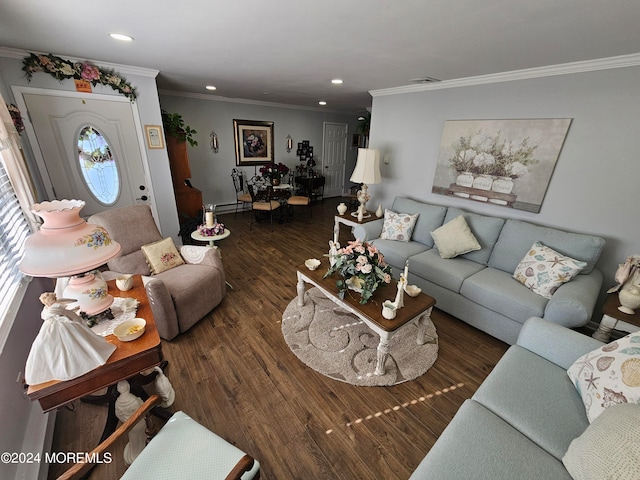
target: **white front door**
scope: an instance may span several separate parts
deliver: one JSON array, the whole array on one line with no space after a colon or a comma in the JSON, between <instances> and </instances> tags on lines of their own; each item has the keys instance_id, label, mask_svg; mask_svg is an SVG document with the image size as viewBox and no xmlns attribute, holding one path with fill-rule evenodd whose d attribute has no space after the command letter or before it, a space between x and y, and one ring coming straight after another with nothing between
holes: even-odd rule
<instances>
[{"instance_id":1,"label":"white front door","mask_svg":"<svg viewBox=\"0 0 640 480\"><path fill-rule=\"evenodd\" d=\"M128 101L113 100L103 96L97 100L95 96L74 94L70 96L50 95L32 91L22 93L37 140L34 150L39 147L42 160L39 164L43 180L50 196L57 199L78 199L86 202L81 214L86 217L104 210L149 202L150 192L145 175L139 138L132 104ZM102 148L108 155L100 155L97 162L86 155L80 155L78 139L82 132L97 132L99 142L106 141L107 148Z\"/></svg>"},{"instance_id":2,"label":"white front door","mask_svg":"<svg viewBox=\"0 0 640 480\"><path fill-rule=\"evenodd\" d=\"M334 197L343 195L345 179L346 151L347 151L347 124L341 124L324 122L323 147L323 170L325 178L324 197Z\"/></svg>"}]
</instances>

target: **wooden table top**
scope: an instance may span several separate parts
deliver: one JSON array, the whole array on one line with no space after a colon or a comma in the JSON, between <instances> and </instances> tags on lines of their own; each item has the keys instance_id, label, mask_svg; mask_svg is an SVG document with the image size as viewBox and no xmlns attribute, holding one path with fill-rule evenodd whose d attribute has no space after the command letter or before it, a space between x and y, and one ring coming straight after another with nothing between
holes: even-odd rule
<instances>
[{"instance_id":1,"label":"wooden table top","mask_svg":"<svg viewBox=\"0 0 640 480\"><path fill-rule=\"evenodd\" d=\"M391 332L396 330L436 304L436 300L432 297L421 292L417 297L411 297L407 294L404 295L404 307L397 310L396 316L393 320L385 319L382 315L382 303L387 300L394 301L397 293L397 280L393 279L390 284L382 284L374 293L370 300L365 304L360 304L360 294L349 290L345 294L343 301L385 331ZM328 267L328 260L324 260L322 265L317 270L310 270L304 265L297 266L297 270L304 276L327 291L335 297L338 297L338 288L335 283L340 277L336 275L323 279Z\"/></svg>"},{"instance_id":2,"label":"wooden table top","mask_svg":"<svg viewBox=\"0 0 640 480\"><path fill-rule=\"evenodd\" d=\"M612 293L607 295L605 303L603 307L603 313L618 320L640 327L640 309L637 309L633 315L622 312L618 308L620 305L618 293Z\"/></svg>"},{"instance_id":3,"label":"wooden table top","mask_svg":"<svg viewBox=\"0 0 640 480\"><path fill-rule=\"evenodd\" d=\"M135 275L132 290L122 292L115 287L115 280L108 282L109 293L114 296L135 298L140 302L135 316L146 320L145 333L136 340L129 342L120 342L114 334L105 337L108 342L113 344L117 347L105 364L77 378L66 381L53 381L29 386L27 396L32 400L38 400L44 412L50 411L67 403L128 378L140 372L160 364L163 359L160 339L140 275Z\"/></svg>"}]
</instances>

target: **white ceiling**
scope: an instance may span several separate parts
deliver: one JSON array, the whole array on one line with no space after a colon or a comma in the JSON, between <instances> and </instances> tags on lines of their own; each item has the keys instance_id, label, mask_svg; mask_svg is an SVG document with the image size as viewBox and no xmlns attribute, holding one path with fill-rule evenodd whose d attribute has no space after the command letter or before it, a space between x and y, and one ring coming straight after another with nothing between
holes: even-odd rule
<instances>
[{"instance_id":1,"label":"white ceiling","mask_svg":"<svg viewBox=\"0 0 640 480\"><path fill-rule=\"evenodd\" d=\"M410 85L412 79L426 76L447 80L630 54L640 52L640 2L636 0L240 0L112 0L100 3L71 0L0 0L0 46L160 70L157 82L160 89L315 107L320 99L327 101L327 109L359 113L372 104L368 91ZM131 43L118 42L108 37L109 32L127 33L136 39ZM343 78L344 84L337 86L330 84L332 78ZM213 83L218 89L210 94L203 86Z\"/></svg>"}]
</instances>

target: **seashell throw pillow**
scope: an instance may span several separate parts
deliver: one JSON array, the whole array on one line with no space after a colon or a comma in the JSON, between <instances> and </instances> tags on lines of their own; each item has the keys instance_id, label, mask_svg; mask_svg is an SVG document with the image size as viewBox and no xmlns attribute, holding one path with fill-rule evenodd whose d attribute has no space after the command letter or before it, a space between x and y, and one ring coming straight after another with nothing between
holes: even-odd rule
<instances>
[{"instance_id":1,"label":"seashell throw pillow","mask_svg":"<svg viewBox=\"0 0 640 480\"><path fill-rule=\"evenodd\" d=\"M584 404L589 421L593 422L607 407L620 403L631 403L640 404L640 332L635 332L584 355L578 359L567 371L568 375L581 396Z\"/></svg>"},{"instance_id":2,"label":"seashell throw pillow","mask_svg":"<svg viewBox=\"0 0 640 480\"><path fill-rule=\"evenodd\" d=\"M379 238L384 239L407 242L410 241L419 214L411 214L397 213L387 209L385 209L383 227Z\"/></svg>"},{"instance_id":3,"label":"seashell throw pillow","mask_svg":"<svg viewBox=\"0 0 640 480\"><path fill-rule=\"evenodd\" d=\"M551 298L555 292L562 284L570 281L582 270L588 265L586 263L561 254L537 241L536 241L528 252L520 261L514 272L513 277L534 292L546 298Z\"/></svg>"}]
</instances>

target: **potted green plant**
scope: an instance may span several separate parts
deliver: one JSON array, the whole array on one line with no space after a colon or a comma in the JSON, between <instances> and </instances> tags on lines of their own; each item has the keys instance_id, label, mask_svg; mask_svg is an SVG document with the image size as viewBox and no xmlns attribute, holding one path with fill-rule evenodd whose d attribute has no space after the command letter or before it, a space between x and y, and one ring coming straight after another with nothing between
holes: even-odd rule
<instances>
[{"instance_id":1,"label":"potted green plant","mask_svg":"<svg viewBox=\"0 0 640 480\"><path fill-rule=\"evenodd\" d=\"M197 146L198 142L192 136L198 132L187 125L186 125L181 115L177 113L169 113L163 109L161 113L164 131L166 135L174 137L181 141L186 141L193 147Z\"/></svg>"}]
</instances>

